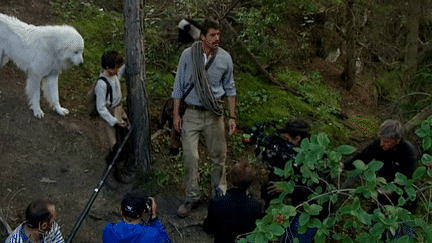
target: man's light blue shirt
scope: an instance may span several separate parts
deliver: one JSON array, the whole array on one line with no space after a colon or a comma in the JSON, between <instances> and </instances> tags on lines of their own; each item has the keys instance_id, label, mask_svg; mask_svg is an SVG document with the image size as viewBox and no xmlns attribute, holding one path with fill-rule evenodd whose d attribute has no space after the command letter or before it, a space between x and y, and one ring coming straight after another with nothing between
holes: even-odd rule
<instances>
[{"instance_id":1,"label":"man's light blue shirt","mask_svg":"<svg viewBox=\"0 0 432 243\"><path fill-rule=\"evenodd\" d=\"M221 48L218 48L217 54L213 62L207 71L211 87L216 99L220 98L224 95L229 96L235 96L236 92L233 74L233 64L232 59L228 52L227 52ZM189 85L193 83L193 71L192 50L189 46L181 55L174 84L173 91L171 97L175 99L181 99L189 87ZM201 106L203 106L194 88L188 95L185 100L188 103ZM203 62L205 62L205 58L203 58Z\"/></svg>"}]
</instances>

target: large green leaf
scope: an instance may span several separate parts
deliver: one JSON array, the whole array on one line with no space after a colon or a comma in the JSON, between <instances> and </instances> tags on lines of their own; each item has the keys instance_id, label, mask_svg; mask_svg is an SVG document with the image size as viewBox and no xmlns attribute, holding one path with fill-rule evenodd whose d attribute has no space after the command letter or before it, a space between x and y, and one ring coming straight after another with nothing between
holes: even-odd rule
<instances>
[{"instance_id":1,"label":"large green leaf","mask_svg":"<svg viewBox=\"0 0 432 243\"><path fill-rule=\"evenodd\" d=\"M336 150L338 152L344 155L348 155L351 154L357 150L355 147L348 145L343 145L339 146Z\"/></svg>"},{"instance_id":2,"label":"large green leaf","mask_svg":"<svg viewBox=\"0 0 432 243\"><path fill-rule=\"evenodd\" d=\"M425 130L426 131L432 130L430 128L430 123L426 120L424 121L423 121L421 125L421 129Z\"/></svg>"},{"instance_id":3,"label":"large green leaf","mask_svg":"<svg viewBox=\"0 0 432 243\"><path fill-rule=\"evenodd\" d=\"M354 166L358 169L363 171L367 170L368 167L365 165L363 161L359 160L355 160L353 163Z\"/></svg>"},{"instance_id":4,"label":"large green leaf","mask_svg":"<svg viewBox=\"0 0 432 243\"><path fill-rule=\"evenodd\" d=\"M295 216L297 212L296 211L295 207L294 207L290 205L284 205L281 211L281 214L287 217L294 216Z\"/></svg>"},{"instance_id":5,"label":"large green leaf","mask_svg":"<svg viewBox=\"0 0 432 243\"><path fill-rule=\"evenodd\" d=\"M368 169L374 172L379 171L377 170L381 169L384 164L383 162L375 160L371 161L368 165Z\"/></svg>"},{"instance_id":6,"label":"large green leaf","mask_svg":"<svg viewBox=\"0 0 432 243\"><path fill-rule=\"evenodd\" d=\"M428 154L427 155L426 153L422 155L421 161L424 166L425 164L426 166L427 162L431 162L432 164L432 156Z\"/></svg>"},{"instance_id":7,"label":"large green leaf","mask_svg":"<svg viewBox=\"0 0 432 243\"><path fill-rule=\"evenodd\" d=\"M418 137L423 138L427 136L428 136L428 132L426 130L422 129L417 129L415 132L415 133Z\"/></svg>"},{"instance_id":8,"label":"large green leaf","mask_svg":"<svg viewBox=\"0 0 432 243\"><path fill-rule=\"evenodd\" d=\"M277 224L273 224L271 225L270 225L268 229L269 229L271 233L272 232L273 235L277 236L281 236L284 232L284 230L281 225Z\"/></svg>"},{"instance_id":9,"label":"large green leaf","mask_svg":"<svg viewBox=\"0 0 432 243\"><path fill-rule=\"evenodd\" d=\"M327 147L330 142L330 141L326 134L322 133L321 132L318 136L318 143L323 146Z\"/></svg>"},{"instance_id":10,"label":"large green leaf","mask_svg":"<svg viewBox=\"0 0 432 243\"><path fill-rule=\"evenodd\" d=\"M429 124L432 124L432 115L430 116L426 119Z\"/></svg>"},{"instance_id":11,"label":"large green leaf","mask_svg":"<svg viewBox=\"0 0 432 243\"><path fill-rule=\"evenodd\" d=\"M404 185L405 185L408 179L406 176L398 172L397 172L395 176L395 180L398 184L403 186Z\"/></svg>"},{"instance_id":12,"label":"large green leaf","mask_svg":"<svg viewBox=\"0 0 432 243\"><path fill-rule=\"evenodd\" d=\"M309 214L305 212L303 212L300 216L299 221L299 225L301 226L305 225L309 222L310 218L310 214Z\"/></svg>"},{"instance_id":13,"label":"large green leaf","mask_svg":"<svg viewBox=\"0 0 432 243\"><path fill-rule=\"evenodd\" d=\"M376 176L375 172L374 172L370 170L366 170L364 173L365 177L367 181L372 182L376 180Z\"/></svg>"},{"instance_id":14,"label":"large green leaf","mask_svg":"<svg viewBox=\"0 0 432 243\"><path fill-rule=\"evenodd\" d=\"M431 147L432 143L431 137L424 137L422 143L422 147L424 150L428 150Z\"/></svg>"},{"instance_id":15,"label":"large green leaf","mask_svg":"<svg viewBox=\"0 0 432 243\"><path fill-rule=\"evenodd\" d=\"M415 180L419 179L421 177L425 174L426 174L426 168L422 166L420 167L418 167L413 174L412 178Z\"/></svg>"}]
</instances>

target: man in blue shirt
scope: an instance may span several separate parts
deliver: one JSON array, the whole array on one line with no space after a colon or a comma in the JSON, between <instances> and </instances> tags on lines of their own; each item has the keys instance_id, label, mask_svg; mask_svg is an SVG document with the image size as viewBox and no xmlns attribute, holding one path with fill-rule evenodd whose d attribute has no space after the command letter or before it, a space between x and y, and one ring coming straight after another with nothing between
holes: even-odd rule
<instances>
[{"instance_id":1,"label":"man in blue shirt","mask_svg":"<svg viewBox=\"0 0 432 243\"><path fill-rule=\"evenodd\" d=\"M170 243L171 241L169 238L164 226L159 220L157 216L157 206L153 197L147 198L143 192L133 192L125 195L122 201L121 206L120 213L122 217L122 220L116 223L110 223L106 225L103 231L103 243ZM143 217L146 213L150 217L148 224L144 223Z\"/></svg>"},{"instance_id":2,"label":"man in blue shirt","mask_svg":"<svg viewBox=\"0 0 432 243\"><path fill-rule=\"evenodd\" d=\"M227 96L230 117L229 122L229 136L236 131L236 119L235 114L236 92L233 75L233 63L230 54L219 47L220 33L219 22L207 19L204 23L200 35L201 41L196 42L182 53L179 63L171 97L174 99L173 122L175 130L181 133L181 140L183 149L185 168L185 180L186 198L185 203L181 205L177 213L181 217L187 216L200 200L200 192L198 182L198 143L200 134L204 135L206 147L213 167L211 174L211 181L212 187L225 192L227 187L225 171L226 151L225 131L221 101L223 96ZM181 99L193 84L193 88L185 97L186 109L185 114L181 118L179 108Z\"/></svg>"}]
</instances>

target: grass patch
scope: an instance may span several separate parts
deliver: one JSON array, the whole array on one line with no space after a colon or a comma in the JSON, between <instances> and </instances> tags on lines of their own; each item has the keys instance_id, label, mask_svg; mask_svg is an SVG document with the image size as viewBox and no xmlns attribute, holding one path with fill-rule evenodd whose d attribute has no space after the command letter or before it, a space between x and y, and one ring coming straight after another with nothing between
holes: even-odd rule
<instances>
[{"instance_id":1,"label":"grass patch","mask_svg":"<svg viewBox=\"0 0 432 243\"><path fill-rule=\"evenodd\" d=\"M70 108L72 112L85 112L85 96L102 69L101 64L101 57L104 51L109 50L116 50L124 55L123 36L123 17L121 13L113 12L105 12L95 6L82 2L56 0L51 2L51 11L59 24L66 24L75 27L82 36L85 44L85 49L83 54L84 64L82 67L73 67L62 72L59 79L59 85L61 94L62 102L66 107ZM122 81L124 86L124 79Z\"/></svg>"}]
</instances>

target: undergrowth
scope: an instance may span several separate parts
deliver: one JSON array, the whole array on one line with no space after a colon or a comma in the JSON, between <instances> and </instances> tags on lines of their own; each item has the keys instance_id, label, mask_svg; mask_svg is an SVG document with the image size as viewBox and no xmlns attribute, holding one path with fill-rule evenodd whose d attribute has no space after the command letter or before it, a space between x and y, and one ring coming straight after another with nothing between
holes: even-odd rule
<instances>
[{"instance_id":1,"label":"undergrowth","mask_svg":"<svg viewBox=\"0 0 432 243\"><path fill-rule=\"evenodd\" d=\"M242 130L253 125L259 121L277 120L282 125L289 117L302 117L312 121L312 132L324 131L333 141L347 142L347 129L337 117L339 111L341 98L337 91L327 86L318 72L308 74L301 73L287 69L274 75L280 80L299 90L304 97L300 98L267 81L251 72L243 72L236 69L235 78L237 93L237 120L239 131L235 136L228 141L228 147L236 156L245 157L245 149L241 141ZM102 53L107 50L116 50L124 54L123 37L124 30L122 13L104 9L89 3L92 1L82 1L70 0L66 1L52 0L51 10L58 23L71 25L75 27L85 40L84 67L74 67L61 74L60 81L61 102L74 113L81 113L85 111L85 95L101 71L100 60ZM169 43L164 37L165 33L158 22L146 22L146 52L146 81L150 100L155 97L168 97L171 93L178 60L181 52L172 51L167 54L167 50L172 49L175 43ZM159 185L179 185L184 171L181 155L172 158L170 164L154 171L154 175ZM200 165L201 181L206 191L210 183L209 165ZM122 88L126 94L125 80L122 79ZM274 22L273 15L269 13L270 19L264 20ZM167 147L169 142L162 142L161 146ZM265 55L259 59L271 59ZM259 43L249 43L258 47Z\"/></svg>"}]
</instances>

